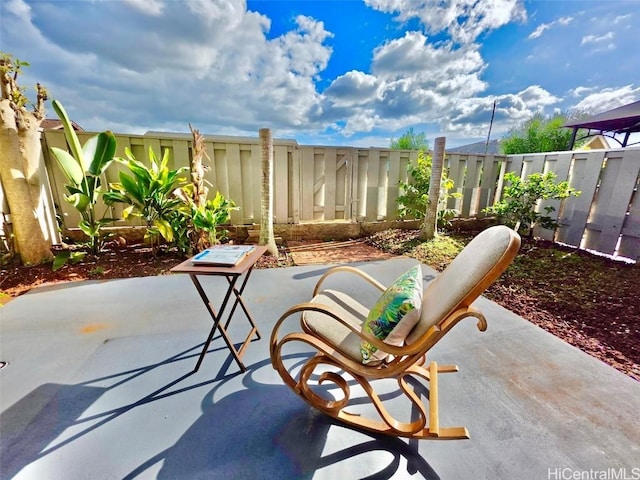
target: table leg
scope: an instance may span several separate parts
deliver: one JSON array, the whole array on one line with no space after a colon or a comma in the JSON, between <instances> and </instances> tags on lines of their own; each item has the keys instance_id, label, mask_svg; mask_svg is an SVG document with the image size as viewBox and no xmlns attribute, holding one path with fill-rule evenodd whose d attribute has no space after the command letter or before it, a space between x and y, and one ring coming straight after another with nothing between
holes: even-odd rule
<instances>
[{"instance_id":1,"label":"table leg","mask_svg":"<svg viewBox=\"0 0 640 480\"><path fill-rule=\"evenodd\" d=\"M249 278L253 270L252 266L247 272L241 285L239 290L237 290L231 286L231 278L226 278L229 282L234 294L236 298L232 307L229 315L225 324L225 328L228 328L231 321L233 315L239 303L240 305L255 332L257 337L257 339L261 339L261 335L257 328L254 320L251 314L244 303L242 298L242 294Z\"/></svg>"},{"instance_id":2,"label":"table leg","mask_svg":"<svg viewBox=\"0 0 640 480\"><path fill-rule=\"evenodd\" d=\"M226 276L227 280L229 284L217 315L214 307L210 301L200 282L195 274L189 275L193 283L214 322L203 348L193 372L198 371L216 331L219 330L234 359L243 373L246 369L242 361L242 357L255 332L259 340L261 337L256 325L241 296L251 271L249 269L239 290L235 288L239 276ZM227 329L238 304L240 304L252 327L239 350L236 350L227 333ZM233 292L235 300L232 308L224 325L221 322L230 297Z\"/></svg>"}]
</instances>

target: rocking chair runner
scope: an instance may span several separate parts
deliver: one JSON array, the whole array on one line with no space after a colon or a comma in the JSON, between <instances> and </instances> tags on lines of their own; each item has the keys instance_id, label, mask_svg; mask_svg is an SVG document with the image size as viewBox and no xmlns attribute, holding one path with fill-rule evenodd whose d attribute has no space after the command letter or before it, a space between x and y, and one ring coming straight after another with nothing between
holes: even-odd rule
<instances>
[{"instance_id":1,"label":"rocking chair runner","mask_svg":"<svg viewBox=\"0 0 640 480\"><path fill-rule=\"evenodd\" d=\"M458 371L455 365L440 366L434 361L425 366L426 353L460 320L467 317L476 317L478 329L483 332L487 327L485 316L471 305L503 272L515 257L520 246L520 236L506 226L494 226L482 232L472 240L445 270L426 286L423 292L421 313L418 322L411 330L402 346L392 346L361 329L370 310L346 293L320 288L327 278L339 272L354 274L383 292L386 288L363 271L349 266L337 266L327 271L317 282L311 301L292 306L281 316L273 329L270 346L271 362L288 386L308 403L328 415L357 428L389 435L416 438L470 438L465 427L440 427L438 415L438 373ZM370 381L385 378L396 379L401 390L418 412L417 418L407 422L397 420L389 413ZM380 418L368 418L345 411L350 399L349 377L355 379L369 397ZM316 349L316 354L307 360L294 378L283 362L283 347L290 342L302 342ZM393 357L390 361L374 364L363 364L361 350L363 340ZM324 398L309 384L317 368L319 372L317 383L333 382L342 392L342 399ZM412 377L421 377L429 383L428 409L406 380ZM278 339L281 324L289 317L300 312L302 332L289 333ZM337 371L326 371L326 366L337 367Z\"/></svg>"}]
</instances>

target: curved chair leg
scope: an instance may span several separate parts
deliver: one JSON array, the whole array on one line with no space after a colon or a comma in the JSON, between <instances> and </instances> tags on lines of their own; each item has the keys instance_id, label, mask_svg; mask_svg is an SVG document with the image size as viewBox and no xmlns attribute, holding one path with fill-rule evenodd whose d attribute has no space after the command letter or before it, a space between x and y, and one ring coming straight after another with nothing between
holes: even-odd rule
<instances>
[{"instance_id":1,"label":"curved chair leg","mask_svg":"<svg viewBox=\"0 0 640 480\"><path fill-rule=\"evenodd\" d=\"M353 372L348 373L361 386L379 415L380 419L373 419L350 413L345 410L349 403L351 391L347 380L337 372L333 371L319 373L318 380L320 385L330 382L337 386L342 393L342 399L324 398L313 390L310 382L318 366L327 365L343 369L342 365L332 356L333 350L318 339L305 333L295 333L284 336L279 342L272 343L272 364L289 387L311 406L336 419L356 428L387 435L421 439L461 439L470 438L467 429L463 427L440 427L438 411L438 374L457 371L457 366L439 366L433 361L426 368L415 364L398 375L397 379L400 390L407 397L418 413L418 418L411 422L403 422L396 419L389 413L368 379ZM307 360L301 368L297 379L293 378L282 361L281 351L285 344L293 341L306 343L320 352ZM407 381L407 377L421 377L429 382L429 402L428 411L421 399Z\"/></svg>"}]
</instances>

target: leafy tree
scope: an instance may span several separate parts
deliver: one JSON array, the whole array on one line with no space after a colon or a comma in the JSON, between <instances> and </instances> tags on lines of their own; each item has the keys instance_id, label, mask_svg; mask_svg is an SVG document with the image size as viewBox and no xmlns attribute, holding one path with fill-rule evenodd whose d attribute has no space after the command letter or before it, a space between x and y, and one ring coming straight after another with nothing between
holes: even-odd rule
<instances>
[{"instance_id":1,"label":"leafy tree","mask_svg":"<svg viewBox=\"0 0 640 480\"><path fill-rule=\"evenodd\" d=\"M11 213L14 240L6 243L17 251L23 264L34 264L54 259L51 250L51 241L46 239L37 217L42 201L42 190L39 172L43 170L39 129L41 122L45 118L44 103L47 99L46 90L38 83L37 88L37 99L32 111L28 111L27 107L30 103L24 88L18 85L17 80L23 68L30 65L26 62L21 61L6 53L0 51L0 153L0 177Z\"/></svg>"},{"instance_id":2,"label":"leafy tree","mask_svg":"<svg viewBox=\"0 0 640 480\"><path fill-rule=\"evenodd\" d=\"M412 126L401 136L397 139L391 138L390 148L396 150L416 150L429 151L429 145L424 132L419 133L415 133Z\"/></svg>"},{"instance_id":3,"label":"leafy tree","mask_svg":"<svg viewBox=\"0 0 640 480\"><path fill-rule=\"evenodd\" d=\"M563 127L563 125L587 116L584 112L565 113L548 116L538 113L532 118L510 130L500 143L502 154L513 154L536 153L568 150L573 129Z\"/></svg>"},{"instance_id":4,"label":"leafy tree","mask_svg":"<svg viewBox=\"0 0 640 480\"><path fill-rule=\"evenodd\" d=\"M570 196L578 196L581 192L569 187L568 181L555 183L556 175L552 172L531 174L524 181L514 172L505 173L505 179L508 183L503 192L503 200L483 210L484 212L497 215L517 231L525 231L531 238L533 234L533 228L538 225L544 228L552 229L557 227L557 222L549 215L556 209L552 206L546 206L543 213L537 212L536 207L539 200L564 199Z\"/></svg>"}]
</instances>

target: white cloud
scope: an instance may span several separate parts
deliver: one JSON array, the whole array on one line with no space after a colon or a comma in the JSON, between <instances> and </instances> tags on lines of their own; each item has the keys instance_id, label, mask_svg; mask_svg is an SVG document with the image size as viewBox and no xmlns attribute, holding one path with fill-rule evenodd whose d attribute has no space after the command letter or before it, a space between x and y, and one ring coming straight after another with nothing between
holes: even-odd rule
<instances>
[{"instance_id":1,"label":"white cloud","mask_svg":"<svg viewBox=\"0 0 640 480\"><path fill-rule=\"evenodd\" d=\"M548 30L551 26L551 24L540 24L536 29L535 31L530 34L528 38L531 39L539 38L542 35L545 30Z\"/></svg>"},{"instance_id":2,"label":"white cloud","mask_svg":"<svg viewBox=\"0 0 640 480\"><path fill-rule=\"evenodd\" d=\"M387 79L394 79L412 77L425 86L435 87L442 82L462 74L473 72L480 74L485 65L477 47L473 45L455 48L450 43L440 44L436 46L428 42L428 38L419 32L406 32L404 37L390 41L376 48L373 53L372 70L374 74Z\"/></svg>"},{"instance_id":3,"label":"white cloud","mask_svg":"<svg viewBox=\"0 0 640 480\"><path fill-rule=\"evenodd\" d=\"M377 97L377 93L380 83L376 77L359 71L351 71L336 78L324 92L324 95L332 101L336 106L352 106L366 102Z\"/></svg>"},{"instance_id":4,"label":"white cloud","mask_svg":"<svg viewBox=\"0 0 640 480\"><path fill-rule=\"evenodd\" d=\"M489 1L449 0L444 1L438 0L365 0L366 4L382 12L389 13L397 13L397 20L403 22L416 18L421 21L430 33L448 32L454 42L464 44L474 42L481 34L498 28L514 21L524 21L526 17L526 11L523 4L520 0L495 0Z\"/></svg>"},{"instance_id":5,"label":"white cloud","mask_svg":"<svg viewBox=\"0 0 640 480\"><path fill-rule=\"evenodd\" d=\"M189 121L204 131L230 130L232 124L237 133L253 132L267 124L283 132L303 127L320 128L324 125L310 123L310 118L320 103L315 77L326 68L332 50L323 42L331 36L322 23L308 17L298 16L293 29L273 39L265 37L271 23L267 17L247 10L243 1L207 2L198 0L186 2L165 2L159 15L151 15L122 2L82 3L70 9L68 2L32 4L32 10L55 21L46 24L26 22L22 27L9 27L29 31L31 40L40 38L48 53L38 60L38 67L48 74L47 86L51 97L59 99L72 113L77 105L89 117L74 117L87 129L102 129L121 124L135 125L138 131L182 127L179 131L184 131Z\"/></svg>"},{"instance_id":6,"label":"white cloud","mask_svg":"<svg viewBox=\"0 0 640 480\"><path fill-rule=\"evenodd\" d=\"M573 89L569 90L570 95L574 97L581 97L595 90L598 87L588 87L580 86Z\"/></svg>"},{"instance_id":7,"label":"white cloud","mask_svg":"<svg viewBox=\"0 0 640 480\"><path fill-rule=\"evenodd\" d=\"M601 35L595 35L591 34L582 37L581 41L581 45L593 46L592 52L598 52L608 50L612 50L615 48L615 44L613 43L614 33L610 31L605 34Z\"/></svg>"},{"instance_id":8,"label":"white cloud","mask_svg":"<svg viewBox=\"0 0 640 480\"><path fill-rule=\"evenodd\" d=\"M632 14L627 14L625 15L620 15L615 17L613 21L614 24L618 24L623 22L632 18Z\"/></svg>"},{"instance_id":9,"label":"white cloud","mask_svg":"<svg viewBox=\"0 0 640 480\"><path fill-rule=\"evenodd\" d=\"M522 2L513 0L491 2L438 0L366 0L367 4L407 22L397 38L398 25L388 27L380 36L381 40L363 54L369 65L346 65L342 71L333 70L333 48L344 48L344 38L335 38L322 21L303 15L287 18L289 28L278 22L278 34L271 32L272 19L258 12L247 10L246 0L143 0L79 2L0 0L2 48L33 64L26 72L25 86L43 80L53 98L61 100L74 119L89 130L109 129L139 133L149 130L186 131L189 122L207 134L255 135L259 127L270 126L278 137L307 138L312 134L338 144L349 140L390 138L383 132L401 132L410 126L428 125L434 135L444 133L453 138L485 137L494 99L498 104L493 130L495 137L539 111L567 105L550 92L564 91L573 102L597 99L593 85L607 85L608 63L601 68L579 68L585 51L570 55L573 67L565 69L566 54L552 40L555 32L574 45L585 39L582 51L600 47L615 40L585 21L584 28L560 28L572 23L572 17L563 17L537 27L542 40L517 44L519 63L515 60L497 70L494 65L504 62L490 50L501 47L480 44L483 35L507 23L526 19ZM615 39L621 51L632 46L635 40L616 28ZM637 77L634 56L624 62L628 78ZM612 12L603 24L612 25L616 14L626 23L625 11ZM570 90L569 78L579 78L583 86ZM492 67L483 59L483 52L493 53ZM423 21L426 28L420 31L405 31ZM350 36L345 48L354 48L354 37ZM523 60L534 57L535 67ZM639 95L630 84L632 95Z\"/></svg>"},{"instance_id":10,"label":"white cloud","mask_svg":"<svg viewBox=\"0 0 640 480\"><path fill-rule=\"evenodd\" d=\"M325 104L321 117L326 120L336 121L335 115L345 115L348 119L342 128L344 135L350 135L356 131L369 132L376 128L396 129L408 124L427 121L433 123L444 120L458 101L467 99L485 90L487 85L480 77L486 65L481 56L476 45L468 45L457 48L450 42L434 45L428 42L428 38L420 32L406 32L403 37L388 41L374 49L370 75L359 71L351 71L337 78L323 93Z\"/></svg>"},{"instance_id":11,"label":"white cloud","mask_svg":"<svg viewBox=\"0 0 640 480\"><path fill-rule=\"evenodd\" d=\"M582 38L581 43L583 45L592 43L596 44L600 43L605 42L612 39L614 35L612 31L600 36L592 35L587 35Z\"/></svg>"},{"instance_id":12,"label":"white cloud","mask_svg":"<svg viewBox=\"0 0 640 480\"><path fill-rule=\"evenodd\" d=\"M532 85L517 94L527 105L538 108L543 107L557 103L560 99L551 94L543 88L538 85Z\"/></svg>"},{"instance_id":13,"label":"white cloud","mask_svg":"<svg viewBox=\"0 0 640 480\"><path fill-rule=\"evenodd\" d=\"M530 39L535 39L540 37L545 31L550 29L557 25L565 26L569 25L572 21L574 17L562 17L557 20L546 24L541 24L527 37Z\"/></svg>"},{"instance_id":14,"label":"white cloud","mask_svg":"<svg viewBox=\"0 0 640 480\"><path fill-rule=\"evenodd\" d=\"M558 103L561 99L553 95L541 87L533 85L515 94L471 98L460 101L453 107L443 125L448 132L462 132L468 137L486 137L495 99L496 107L492 134L494 138L506 132L513 127L531 118L535 113L543 111L545 107Z\"/></svg>"},{"instance_id":15,"label":"white cloud","mask_svg":"<svg viewBox=\"0 0 640 480\"><path fill-rule=\"evenodd\" d=\"M220 21L229 21L232 22L226 26L231 29L239 26L246 11L246 4L244 0L239 1L235 0L218 0L214 2L207 0L186 0L188 6L191 12L204 19L210 25L218 25ZM147 0L138 0L142 2Z\"/></svg>"},{"instance_id":16,"label":"white cloud","mask_svg":"<svg viewBox=\"0 0 640 480\"><path fill-rule=\"evenodd\" d=\"M579 102L571 107L571 108L588 112L595 114L603 112L636 101L640 98L640 87L635 87L632 84L617 88L605 88L596 93L590 94Z\"/></svg>"},{"instance_id":17,"label":"white cloud","mask_svg":"<svg viewBox=\"0 0 640 480\"><path fill-rule=\"evenodd\" d=\"M161 14L164 8L162 0L123 0L124 3L128 4L141 12L152 16L156 16Z\"/></svg>"},{"instance_id":18,"label":"white cloud","mask_svg":"<svg viewBox=\"0 0 640 480\"><path fill-rule=\"evenodd\" d=\"M29 19L31 15L31 7L22 0L8 0L5 6L7 12L21 18Z\"/></svg>"}]
</instances>

